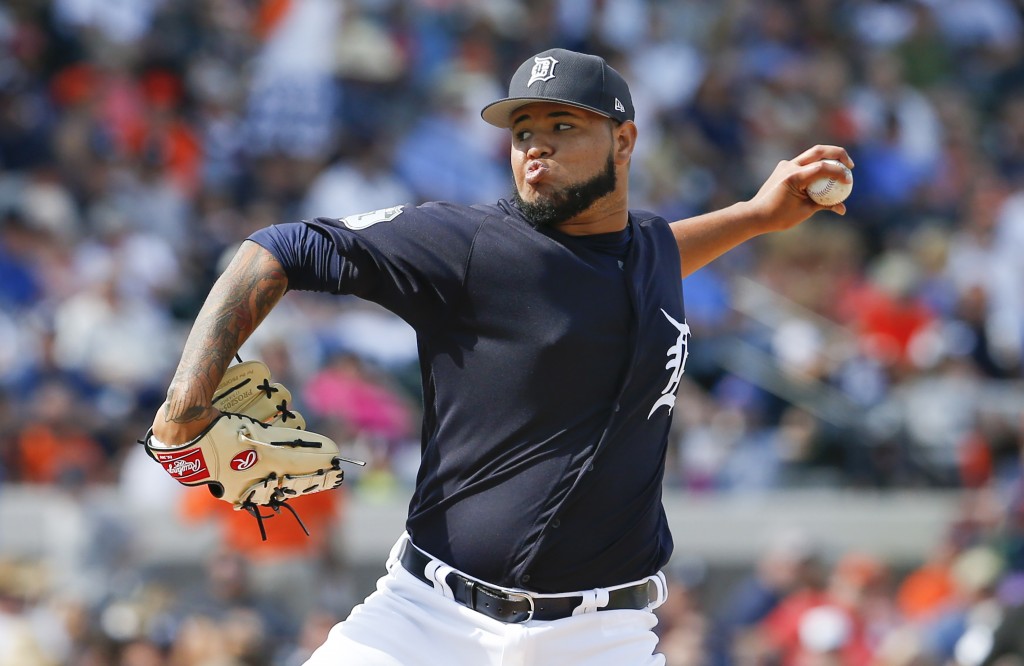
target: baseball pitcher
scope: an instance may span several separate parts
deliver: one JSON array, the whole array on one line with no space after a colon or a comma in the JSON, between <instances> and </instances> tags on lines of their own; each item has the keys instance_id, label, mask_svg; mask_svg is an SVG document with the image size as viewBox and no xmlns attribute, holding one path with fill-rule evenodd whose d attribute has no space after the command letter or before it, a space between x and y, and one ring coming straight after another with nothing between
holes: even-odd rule
<instances>
[{"instance_id":1,"label":"baseball pitcher","mask_svg":"<svg viewBox=\"0 0 1024 666\"><path fill-rule=\"evenodd\" d=\"M666 600L662 569L674 548L661 499L669 429L690 340L680 279L755 235L791 228L826 207L811 200L806 187L824 175L848 182L849 155L839 146L816 146L778 166L753 198L698 217L673 222L628 206L629 168L638 133L628 83L600 57L553 48L528 59L511 78L508 96L482 109L484 121L508 129L515 190L507 201L470 206L441 202L396 206L337 219L320 218L271 226L250 236L213 288L185 345L181 362L146 441L153 456L186 482L207 484L241 508L286 507L290 495L328 490L341 482L347 464L334 442L299 427L263 368L254 367L254 399L269 408L249 416L229 407L221 393L242 381L230 363L241 345L289 289L354 295L378 303L407 321L417 332L423 391L422 459L404 533L398 538L375 591L332 631L307 666L660 665L653 610ZM827 209L846 213L842 202Z\"/></svg>"}]
</instances>

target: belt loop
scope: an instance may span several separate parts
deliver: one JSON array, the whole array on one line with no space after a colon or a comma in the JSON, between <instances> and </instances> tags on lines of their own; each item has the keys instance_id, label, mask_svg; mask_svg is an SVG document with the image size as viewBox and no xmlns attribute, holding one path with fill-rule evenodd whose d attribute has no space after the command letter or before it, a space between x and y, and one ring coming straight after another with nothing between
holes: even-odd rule
<instances>
[{"instance_id":1,"label":"belt loop","mask_svg":"<svg viewBox=\"0 0 1024 666\"><path fill-rule=\"evenodd\" d=\"M451 567L437 560L432 559L426 566L424 572L427 579L431 581L435 589L445 596L446 598L454 600L454 592L446 580L447 576L455 570Z\"/></svg>"},{"instance_id":2,"label":"belt loop","mask_svg":"<svg viewBox=\"0 0 1024 666\"><path fill-rule=\"evenodd\" d=\"M408 532L403 532L392 548L386 561L386 569L390 572L393 570L394 566L398 564L402 553L405 547L412 547Z\"/></svg>"},{"instance_id":3,"label":"belt loop","mask_svg":"<svg viewBox=\"0 0 1024 666\"><path fill-rule=\"evenodd\" d=\"M610 596L607 589L600 588L582 592L582 601L580 605L573 609L572 614L574 616L581 615L586 613L595 612L599 609L608 605Z\"/></svg>"},{"instance_id":4,"label":"belt loop","mask_svg":"<svg viewBox=\"0 0 1024 666\"><path fill-rule=\"evenodd\" d=\"M656 575L651 576L648 580L654 584L657 590L657 598L648 604L647 610L653 611L665 603L667 599L668 595L667 581L663 572L659 571Z\"/></svg>"}]
</instances>

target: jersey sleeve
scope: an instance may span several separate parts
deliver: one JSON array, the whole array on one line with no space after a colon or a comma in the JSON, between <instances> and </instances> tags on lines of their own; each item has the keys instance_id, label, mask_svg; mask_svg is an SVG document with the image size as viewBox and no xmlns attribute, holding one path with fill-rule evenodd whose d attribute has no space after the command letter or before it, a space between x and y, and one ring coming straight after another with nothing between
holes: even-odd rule
<instances>
[{"instance_id":1,"label":"jersey sleeve","mask_svg":"<svg viewBox=\"0 0 1024 666\"><path fill-rule=\"evenodd\" d=\"M486 215L475 209L448 204L427 204L417 207L398 206L340 219L317 218L313 220L275 225L256 232L248 238L272 253L283 266L291 289L354 295L377 303L397 314L415 327L448 315L462 299L464 279L475 235Z\"/></svg>"}]
</instances>

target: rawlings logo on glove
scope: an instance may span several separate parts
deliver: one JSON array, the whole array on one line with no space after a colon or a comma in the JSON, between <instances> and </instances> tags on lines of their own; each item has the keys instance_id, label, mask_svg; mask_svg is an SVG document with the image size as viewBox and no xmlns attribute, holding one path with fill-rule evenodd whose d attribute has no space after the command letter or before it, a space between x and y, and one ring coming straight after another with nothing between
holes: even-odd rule
<instances>
[{"instance_id":1,"label":"rawlings logo on glove","mask_svg":"<svg viewBox=\"0 0 1024 666\"><path fill-rule=\"evenodd\" d=\"M166 471L174 478L184 484L188 485L206 478L210 476L200 449L186 451L183 455L178 454L154 453L154 458L163 465Z\"/></svg>"},{"instance_id":2,"label":"rawlings logo on glove","mask_svg":"<svg viewBox=\"0 0 1024 666\"><path fill-rule=\"evenodd\" d=\"M239 471L243 471L248 469L255 465L258 460L258 455L255 450L248 450L236 455L230 462L230 467L234 470Z\"/></svg>"},{"instance_id":3,"label":"rawlings logo on glove","mask_svg":"<svg viewBox=\"0 0 1024 666\"><path fill-rule=\"evenodd\" d=\"M289 510L305 531L305 526L287 501L293 497L339 487L345 478L341 463L366 464L342 457L336 443L328 437L302 430L306 424L301 415L291 409L291 394L283 385L271 383L269 369L260 361L246 361L228 369L215 394L213 406L222 412L198 437L181 445L168 446L155 440L151 429L141 441L149 454L175 479L186 486L207 485L214 496L232 504L236 510L246 510L255 517L265 541L266 533L260 507L267 506L276 513L283 507Z\"/></svg>"}]
</instances>

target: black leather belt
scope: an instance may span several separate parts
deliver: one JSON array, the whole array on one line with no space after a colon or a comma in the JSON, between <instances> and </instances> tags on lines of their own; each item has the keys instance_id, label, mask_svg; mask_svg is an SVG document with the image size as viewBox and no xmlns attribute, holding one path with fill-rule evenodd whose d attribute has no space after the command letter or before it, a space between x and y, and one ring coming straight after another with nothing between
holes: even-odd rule
<instances>
[{"instance_id":1,"label":"black leather belt","mask_svg":"<svg viewBox=\"0 0 1024 666\"><path fill-rule=\"evenodd\" d=\"M549 621L570 617L575 609L583 603L584 599L580 594L558 597L535 597L491 586L471 579L453 571L445 576L445 583L451 588L456 602L491 618L506 623L519 623L535 620ZM658 588L650 579L635 585L609 591L609 604L595 609L599 611L623 609L639 610L647 608L651 602L657 598ZM400 561L404 569L423 582L433 587L434 582L428 578L425 572L432 559L407 541L403 544Z\"/></svg>"}]
</instances>

